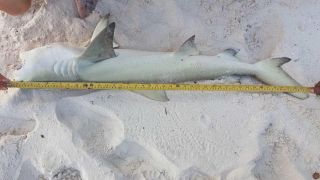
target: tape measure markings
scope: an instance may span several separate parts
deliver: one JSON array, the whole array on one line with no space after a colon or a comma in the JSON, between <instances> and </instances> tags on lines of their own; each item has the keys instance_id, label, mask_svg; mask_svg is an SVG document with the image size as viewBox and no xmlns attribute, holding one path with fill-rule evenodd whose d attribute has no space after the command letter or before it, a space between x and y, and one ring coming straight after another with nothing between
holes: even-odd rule
<instances>
[{"instance_id":1,"label":"tape measure markings","mask_svg":"<svg viewBox=\"0 0 320 180\"><path fill-rule=\"evenodd\" d=\"M150 83L152 84L134 83L115 83L93 82L28 82L14 81L10 81L7 86L12 88L35 89L81 89L110 90L172 90L198 91L230 91L253 92L275 92L298 93L312 93L313 88L309 87L289 86L280 86L258 85L235 85L213 84L158 84Z\"/></svg>"}]
</instances>

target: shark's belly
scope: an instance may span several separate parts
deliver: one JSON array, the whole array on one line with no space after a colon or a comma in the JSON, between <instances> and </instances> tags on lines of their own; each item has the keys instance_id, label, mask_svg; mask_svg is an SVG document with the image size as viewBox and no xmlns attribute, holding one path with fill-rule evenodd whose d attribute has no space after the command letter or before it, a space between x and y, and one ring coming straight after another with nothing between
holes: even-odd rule
<instances>
[{"instance_id":1,"label":"shark's belly","mask_svg":"<svg viewBox=\"0 0 320 180\"><path fill-rule=\"evenodd\" d=\"M53 44L50 45L34 49L30 51L25 52L20 55L21 59L25 61L25 64L22 69L19 70L16 76L16 80L27 81L74 81L78 80L77 71L77 61L75 57L79 55L81 51L75 48L70 47L62 44Z\"/></svg>"},{"instance_id":2,"label":"shark's belly","mask_svg":"<svg viewBox=\"0 0 320 180\"><path fill-rule=\"evenodd\" d=\"M87 67L80 67L78 71L80 79L83 81L93 81L116 82L160 82L164 83L192 81L198 80L213 79L216 77L221 75L220 71L224 71L223 68L218 66L220 72L214 71L214 64L212 67L212 59L208 60L196 60L185 58L178 58L170 54L161 54L157 55L137 56L135 58L128 56L123 57L119 56L115 58L103 61Z\"/></svg>"},{"instance_id":3,"label":"shark's belly","mask_svg":"<svg viewBox=\"0 0 320 180\"><path fill-rule=\"evenodd\" d=\"M169 56L166 57L162 56L155 58L155 56L136 56L132 57L125 55L123 56L119 55L118 57L103 61L90 66L91 67L79 67L79 70L78 70L81 80L86 81L94 81L117 82L135 82L133 81L142 82L149 82L158 81L162 79L169 77L169 73L171 68L166 67L166 63L167 65Z\"/></svg>"}]
</instances>

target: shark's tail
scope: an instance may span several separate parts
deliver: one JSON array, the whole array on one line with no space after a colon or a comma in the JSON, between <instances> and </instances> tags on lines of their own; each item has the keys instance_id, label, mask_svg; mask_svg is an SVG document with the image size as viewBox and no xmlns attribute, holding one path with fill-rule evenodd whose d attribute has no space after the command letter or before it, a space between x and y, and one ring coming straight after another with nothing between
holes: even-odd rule
<instances>
[{"instance_id":1,"label":"shark's tail","mask_svg":"<svg viewBox=\"0 0 320 180\"><path fill-rule=\"evenodd\" d=\"M263 60L254 64L256 71L255 76L260 80L266 83L271 85L282 86L302 86L282 69L281 66L282 65L290 61L292 59L284 57L283 57L281 58L275 58ZM302 93L292 93L290 94L294 96L301 99L305 99L308 98L308 94Z\"/></svg>"}]
</instances>

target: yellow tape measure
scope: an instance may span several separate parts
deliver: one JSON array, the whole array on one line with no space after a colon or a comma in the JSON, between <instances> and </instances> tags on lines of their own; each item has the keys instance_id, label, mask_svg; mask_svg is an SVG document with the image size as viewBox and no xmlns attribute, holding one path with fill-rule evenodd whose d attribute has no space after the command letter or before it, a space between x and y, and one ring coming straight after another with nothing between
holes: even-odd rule
<instances>
[{"instance_id":1,"label":"yellow tape measure","mask_svg":"<svg viewBox=\"0 0 320 180\"><path fill-rule=\"evenodd\" d=\"M76 89L80 90L83 89L106 90L173 90L196 91L229 91L252 92L266 92L289 93L316 93L316 87L285 86L254 85L234 85L212 84L160 84L126 83L116 83L94 82L27 82L13 81L9 81L6 86L9 88L37 89Z\"/></svg>"},{"instance_id":2,"label":"yellow tape measure","mask_svg":"<svg viewBox=\"0 0 320 180\"><path fill-rule=\"evenodd\" d=\"M0 90L5 90L9 88L34 89L66 89L83 90L87 89L100 90L172 90L195 91L228 91L251 92L266 92L289 93L312 93L320 95L320 82L313 87L287 86L280 86L258 85L235 85L213 84L173 84L137 83L118 83L96 82L48 82L12 81L0 74Z\"/></svg>"}]
</instances>

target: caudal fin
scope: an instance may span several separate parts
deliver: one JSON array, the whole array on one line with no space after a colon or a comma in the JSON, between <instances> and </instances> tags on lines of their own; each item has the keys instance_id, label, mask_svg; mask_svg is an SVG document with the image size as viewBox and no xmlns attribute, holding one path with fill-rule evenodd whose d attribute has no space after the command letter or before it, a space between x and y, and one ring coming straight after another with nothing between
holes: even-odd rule
<instances>
[{"instance_id":1,"label":"caudal fin","mask_svg":"<svg viewBox=\"0 0 320 180\"><path fill-rule=\"evenodd\" d=\"M282 69L281 66L286 63L290 61L291 59L286 57L282 57L280 58L275 58L264 60L261 61L253 65L257 66L256 67L256 71L257 70L255 75L257 78L265 83L272 85L281 86L302 86ZM309 95L305 93L290 93L291 95L301 99L305 99L309 97Z\"/></svg>"}]
</instances>

